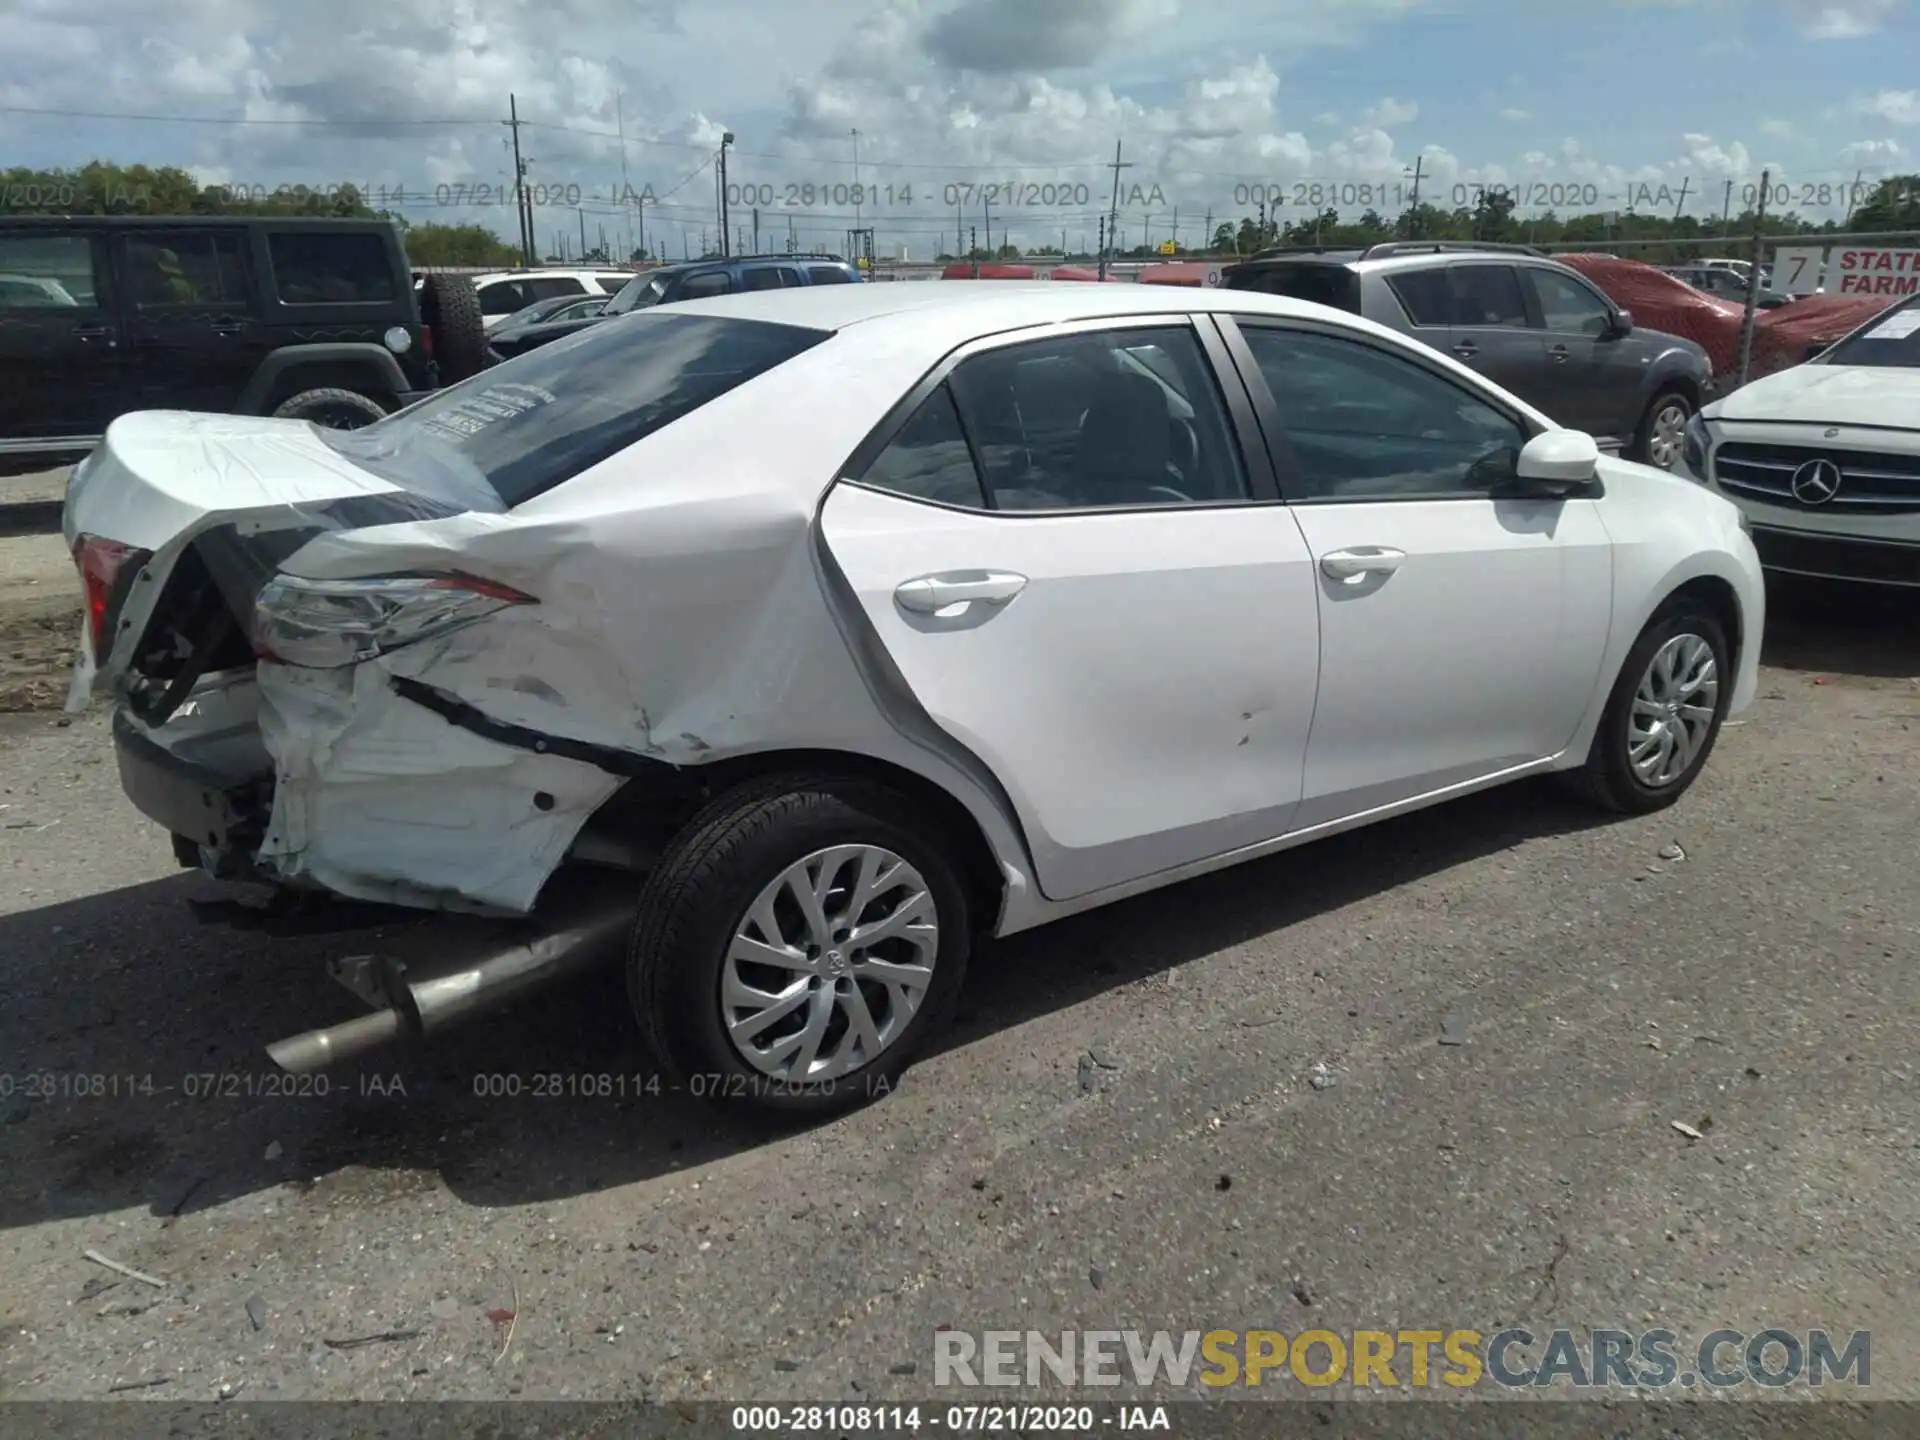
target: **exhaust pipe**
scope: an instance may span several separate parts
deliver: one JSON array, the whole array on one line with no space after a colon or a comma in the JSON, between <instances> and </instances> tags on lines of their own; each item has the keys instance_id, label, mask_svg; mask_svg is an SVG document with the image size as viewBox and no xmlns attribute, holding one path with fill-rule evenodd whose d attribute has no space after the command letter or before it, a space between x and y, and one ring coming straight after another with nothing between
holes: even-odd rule
<instances>
[{"instance_id":1,"label":"exhaust pipe","mask_svg":"<svg viewBox=\"0 0 1920 1440\"><path fill-rule=\"evenodd\" d=\"M409 1040L432 1036L474 1016L599 964L631 925L636 910L634 901L603 902L574 923L519 941L456 970L409 981L402 965L395 965L384 987L389 1005L341 1024L298 1034L267 1046L269 1056L282 1070L297 1074L311 1073L369 1055Z\"/></svg>"}]
</instances>

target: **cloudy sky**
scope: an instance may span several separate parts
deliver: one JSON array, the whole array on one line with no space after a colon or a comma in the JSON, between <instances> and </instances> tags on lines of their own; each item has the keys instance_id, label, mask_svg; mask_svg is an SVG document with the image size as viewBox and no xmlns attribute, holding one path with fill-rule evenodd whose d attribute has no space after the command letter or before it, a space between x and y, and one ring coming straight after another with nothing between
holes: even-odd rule
<instances>
[{"instance_id":1,"label":"cloudy sky","mask_svg":"<svg viewBox=\"0 0 1920 1440\"><path fill-rule=\"evenodd\" d=\"M1206 221L1250 213L1262 194L1279 197L1282 219L1317 208L1397 210L1418 165L1424 198L1450 204L1476 182L1512 185L1527 208L1721 211L1770 169L1803 214L1842 214L1852 181L1920 167L1920 23L1914 0L1102 0L41 0L0 0L0 165L69 166L92 158L187 166L208 182L263 187L360 183L419 221L481 219L511 233L511 211L469 204L509 180L508 95L515 95L542 234L625 241L637 219L621 188L652 196L643 221L654 246L676 256L716 226L712 153L731 129L732 223L748 242L757 202L763 245L845 246L849 226L872 226L881 252L926 257L963 226L1028 243L1090 244L1112 194L1114 143L1125 145L1120 212L1124 238L1200 242Z\"/></svg>"}]
</instances>

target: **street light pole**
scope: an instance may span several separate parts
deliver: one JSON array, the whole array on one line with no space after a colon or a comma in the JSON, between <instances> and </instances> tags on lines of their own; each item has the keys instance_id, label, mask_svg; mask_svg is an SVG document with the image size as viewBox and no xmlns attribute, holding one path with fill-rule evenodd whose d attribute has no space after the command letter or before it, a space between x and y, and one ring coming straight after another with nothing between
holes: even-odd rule
<instances>
[{"instance_id":1,"label":"street light pole","mask_svg":"<svg viewBox=\"0 0 1920 1440\"><path fill-rule=\"evenodd\" d=\"M724 131L719 154L720 206L719 226L720 230L721 254L725 256L731 253L727 188L726 163L727 148L736 140L733 131Z\"/></svg>"}]
</instances>

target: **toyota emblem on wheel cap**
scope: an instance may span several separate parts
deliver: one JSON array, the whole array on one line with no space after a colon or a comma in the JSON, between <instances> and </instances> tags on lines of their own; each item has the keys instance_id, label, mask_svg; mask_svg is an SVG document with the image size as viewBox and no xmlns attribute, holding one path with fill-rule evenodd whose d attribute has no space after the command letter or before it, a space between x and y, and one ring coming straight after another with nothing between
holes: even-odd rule
<instances>
[{"instance_id":1,"label":"toyota emblem on wheel cap","mask_svg":"<svg viewBox=\"0 0 1920 1440\"><path fill-rule=\"evenodd\" d=\"M1842 472L1833 461L1822 458L1805 462L1793 472L1790 483L1791 493L1800 503L1810 506L1820 505L1832 500L1842 486Z\"/></svg>"}]
</instances>

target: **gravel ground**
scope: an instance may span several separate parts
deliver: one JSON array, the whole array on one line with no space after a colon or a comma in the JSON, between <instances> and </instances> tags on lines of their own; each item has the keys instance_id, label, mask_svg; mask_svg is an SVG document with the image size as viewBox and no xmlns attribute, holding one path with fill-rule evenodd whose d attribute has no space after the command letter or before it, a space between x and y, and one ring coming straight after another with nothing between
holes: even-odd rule
<instances>
[{"instance_id":1,"label":"gravel ground","mask_svg":"<svg viewBox=\"0 0 1920 1440\"><path fill-rule=\"evenodd\" d=\"M77 574L59 535L0 536L0 714L56 708L64 701L76 642L81 630L83 603Z\"/></svg>"},{"instance_id":2,"label":"gravel ground","mask_svg":"<svg viewBox=\"0 0 1920 1440\"><path fill-rule=\"evenodd\" d=\"M450 945L472 928L437 919L332 937L277 937L198 921L191 904L222 889L174 869L165 838L123 803L100 719L0 715L0 1071L14 1077L0 1114L0 1396L86 1399L141 1381L160 1399L250 1398L929 1398L934 1329L1102 1327L1617 1326L1872 1329L1875 1395L1920 1398L1920 1312L1911 1257L1920 1208L1920 893L1911 867L1920 803L1920 622L1914 607L1802 595L1774 626L1760 699L1681 806L1653 819L1604 822L1535 785L1473 798L1021 936L979 957L957 1026L887 1102L810 1131L769 1135L719 1122L685 1096L648 1094L616 981L587 980L417 1052L332 1075L325 1095L280 1090L262 1044L357 1009L320 971L324 956ZM22 1078L42 1072L87 1082L102 1094L28 1098ZM85 1259L89 1248L164 1281L151 1287Z\"/></svg>"}]
</instances>

